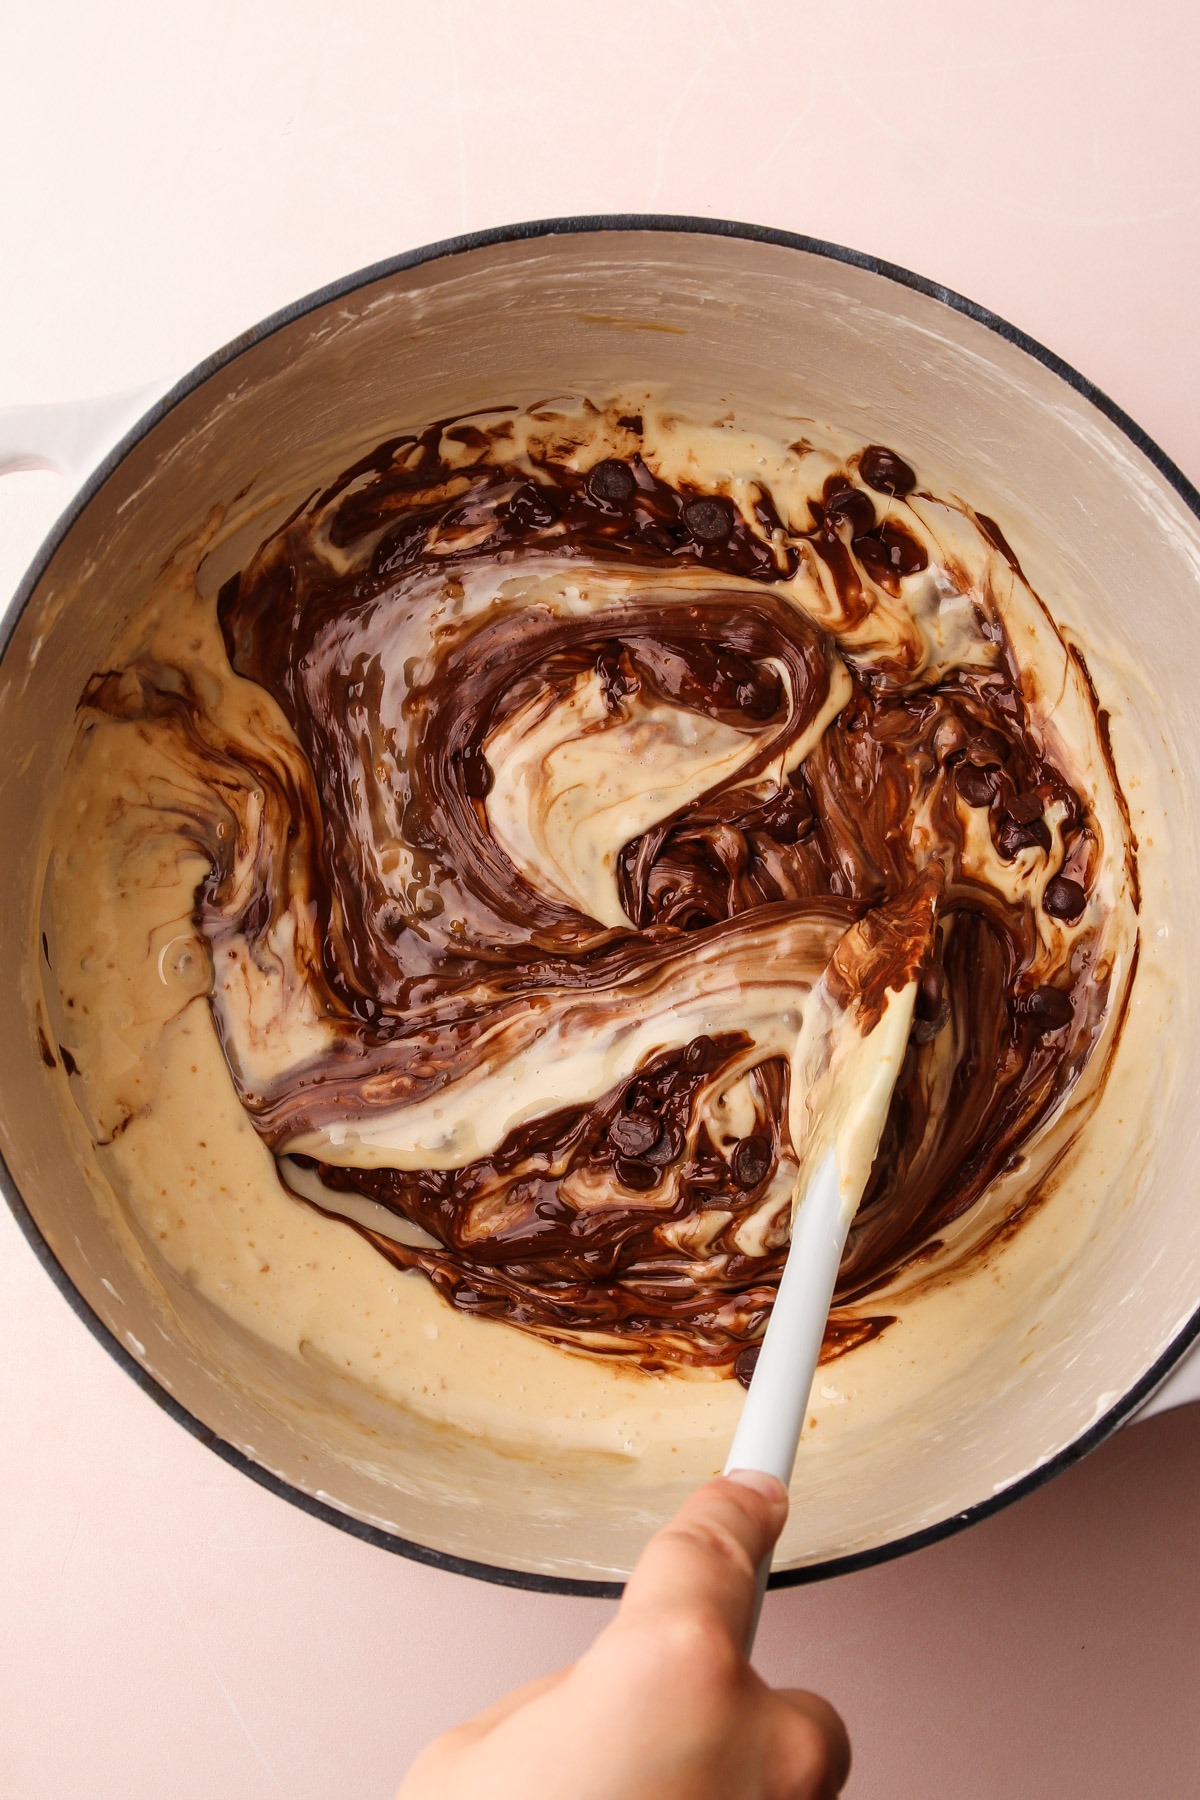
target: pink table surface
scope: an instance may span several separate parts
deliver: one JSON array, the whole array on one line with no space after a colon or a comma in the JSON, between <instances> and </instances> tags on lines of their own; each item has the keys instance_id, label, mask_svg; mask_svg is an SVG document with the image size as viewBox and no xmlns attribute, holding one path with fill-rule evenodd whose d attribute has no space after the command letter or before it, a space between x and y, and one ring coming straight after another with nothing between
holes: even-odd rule
<instances>
[{"instance_id":1,"label":"pink table surface","mask_svg":"<svg viewBox=\"0 0 1200 1800\"><path fill-rule=\"evenodd\" d=\"M1200 477L1200 363L1194 334L1200 253L1200 14L1180 0L893 4L666 0L344 0L209 0L207 6L43 3L6 13L0 83L0 405L98 395L176 373L271 309L358 265L463 229L564 212L659 210L754 219L869 249L964 291L1032 332L1108 389L1194 477ZM202 1449L137 1392L71 1314L0 1215L0 1791L10 1800L258 1800L383 1800L424 1738L520 1681L575 1656L610 1612L606 1604L512 1593L432 1572L357 1543L269 1496ZM768 1600L759 1659L771 1679L821 1686L845 1712L857 1745L853 1800L1200 1793L1200 1406L1140 1424L1048 1488L968 1534L892 1565ZM24 475L0 484L0 591L9 591L62 497L53 476Z\"/></svg>"}]
</instances>

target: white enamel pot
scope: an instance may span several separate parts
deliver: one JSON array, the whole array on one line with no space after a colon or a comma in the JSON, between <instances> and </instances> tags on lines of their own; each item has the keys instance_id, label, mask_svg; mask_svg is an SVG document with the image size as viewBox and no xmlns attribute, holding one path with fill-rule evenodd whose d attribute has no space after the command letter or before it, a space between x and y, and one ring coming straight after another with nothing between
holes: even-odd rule
<instances>
[{"instance_id":1,"label":"white enamel pot","mask_svg":"<svg viewBox=\"0 0 1200 1800\"><path fill-rule=\"evenodd\" d=\"M1090 626L1139 668L1155 703L1151 755L1171 822L1173 918L1146 922L1180 934L1180 982L1161 1117L1137 1173L1099 1200L1068 1279L1031 1297L1027 1352L983 1344L976 1373L876 1442L847 1438L792 1516L774 1582L810 1579L899 1553L984 1516L1071 1463L1134 1413L1200 1396L1200 1363L1183 1361L1200 1328L1200 1031L1188 994L1200 978L1200 935L1187 930L1200 877L1200 720L1193 679L1200 648L1200 498L1133 422L1054 356L981 309L906 272L828 244L714 220L585 217L483 233L402 255L299 302L218 352L132 422L148 399L82 409L30 409L0 417L0 469L49 462L85 479L29 571L6 618L0 676L0 979L12 999L0 1056L0 1136L7 1198L33 1249L87 1325L146 1391L213 1450L285 1498L376 1545L508 1584L609 1593L687 1482L651 1497L583 1457L554 1468L472 1438L452 1447L458 1494L430 1478L433 1427L366 1408L340 1417L186 1291L156 1293L132 1279L64 1121L60 1072L46 1066L27 996L37 929L40 832L73 730L74 704L121 621L144 597L164 558L213 506L244 490L276 493L282 512L362 449L401 428L519 395L609 389L615 381L662 383L696 406L773 404L954 469L962 492L1019 526L1034 577L1088 596ZM131 428L88 474L97 447Z\"/></svg>"}]
</instances>

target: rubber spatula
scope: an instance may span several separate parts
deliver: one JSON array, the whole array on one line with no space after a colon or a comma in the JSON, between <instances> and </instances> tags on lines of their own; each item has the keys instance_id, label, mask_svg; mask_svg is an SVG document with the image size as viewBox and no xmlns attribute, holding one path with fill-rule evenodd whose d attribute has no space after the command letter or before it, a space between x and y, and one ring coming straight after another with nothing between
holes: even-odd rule
<instances>
[{"instance_id":1,"label":"rubber spatula","mask_svg":"<svg viewBox=\"0 0 1200 1800\"><path fill-rule=\"evenodd\" d=\"M909 1036L917 990L916 980L889 994L881 1017L868 1033L845 1032L835 1054L814 1070L823 1053L813 1048L799 1053L792 1069L793 1092L800 1092L812 1123L794 1209L789 1252L725 1468L769 1472L789 1486L845 1242L867 1183ZM771 1564L769 1555L757 1571L758 1596L746 1648L752 1648Z\"/></svg>"}]
</instances>

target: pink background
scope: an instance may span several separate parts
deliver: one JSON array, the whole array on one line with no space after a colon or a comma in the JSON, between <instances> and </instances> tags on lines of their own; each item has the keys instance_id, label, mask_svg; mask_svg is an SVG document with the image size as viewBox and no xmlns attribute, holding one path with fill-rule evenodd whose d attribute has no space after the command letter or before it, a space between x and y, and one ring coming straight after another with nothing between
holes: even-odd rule
<instances>
[{"instance_id":1,"label":"pink background","mask_svg":"<svg viewBox=\"0 0 1200 1800\"><path fill-rule=\"evenodd\" d=\"M747 218L828 237L903 263L991 305L1085 370L1200 479L1200 363L1194 331L1200 274L1200 14L1180 0L982 4L750 0L341 0L208 0L204 7L117 0L98 6L47 1L7 12L0 84L0 405L79 398L172 376L270 310L358 265L459 230L557 213L654 209ZM0 1215L0 1791L14 1800L210 1799L383 1800L424 1738L518 1682L575 1656L610 1612L607 1604L509 1593L418 1568L315 1523L220 1464L138 1393L68 1311ZM1137 1425L1054 1485L967 1535L885 1568L768 1600L759 1661L772 1679L821 1686L845 1712L857 1747L853 1800L1200 1792L1200 1406ZM55 477L25 474L0 484L0 589L9 590L63 498Z\"/></svg>"}]
</instances>

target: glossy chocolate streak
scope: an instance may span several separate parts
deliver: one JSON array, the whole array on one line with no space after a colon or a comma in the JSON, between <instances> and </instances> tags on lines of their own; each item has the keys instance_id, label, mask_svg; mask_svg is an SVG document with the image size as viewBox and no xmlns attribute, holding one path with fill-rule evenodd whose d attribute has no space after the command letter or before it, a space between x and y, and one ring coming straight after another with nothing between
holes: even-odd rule
<instances>
[{"instance_id":1,"label":"glossy chocolate streak","mask_svg":"<svg viewBox=\"0 0 1200 1800\"><path fill-rule=\"evenodd\" d=\"M241 1096L295 1192L335 1215L342 1195L375 1205L350 1220L393 1263L422 1271L452 1303L574 1347L634 1358L647 1368L703 1364L747 1377L785 1257L799 1147L789 1137L787 1050L739 1028L705 1030L650 1054L595 1095L559 1094L482 1153L419 1168L399 1157L310 1154L305 1134L353 1131L536 1054L547 1030L569 1051L648 1015L674 1017L690 989L736 968L735 996L818 983L863 1029L920 957L918 1014L871 1180L844 1257L838 1298L862 1303L963 1215L1071 1088L1101 1027L1111 975L1072 940L1048 978L1040 925L1083 917L1101 851L1088 807L1032 729L1021 674L996 609L974 596L969 657L911 673L853 649L880 604L932 579L926 542L904 506L918 477L893 451L872 445L811 494L808 520L784 522L764 486L746 502L660 477L636 450L641 420L621 417L626 456L534 455L503 412L387 441L299 511L221 591L218 613L231 666L274 697L303 754L268 748L250 763L204 716L198 697L153 671L94 680L86 703L112 716L169 718L240 820L235 847L197 819L190 828L213 866L196 904L215 957L214 1011ZM537 833L525 867L496 828L505 746L535 741L575 707L586 747L621 729L654 783L663 758L705 754L723 771L616 846L611 869L581 851L577 865L608 922L588 913ZM222 983L223 958L269 976L290 907L288 992L302 988L320 1031L304 1053L256 1066ZM1061 867L1034 900L1020 882L981 880L964 821L976 817L997 869L1061 843ZM806 566L837 597L837 638L781 586ZM832 1319L825 1354L849 1350L889 1322L861 1305ZM558 600L535 585L541 571L578 566L581 593ZM536 586L472 602L480 569ZM976 529L1007 550L989 519Z\"/></svg>"}]
</instances>

